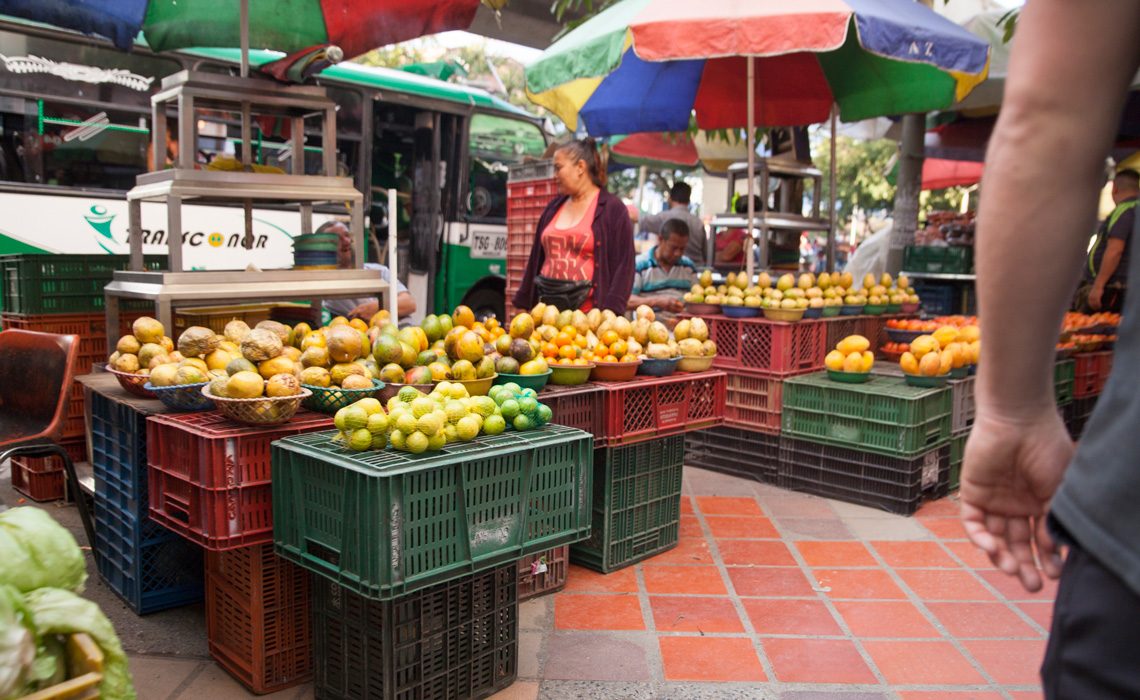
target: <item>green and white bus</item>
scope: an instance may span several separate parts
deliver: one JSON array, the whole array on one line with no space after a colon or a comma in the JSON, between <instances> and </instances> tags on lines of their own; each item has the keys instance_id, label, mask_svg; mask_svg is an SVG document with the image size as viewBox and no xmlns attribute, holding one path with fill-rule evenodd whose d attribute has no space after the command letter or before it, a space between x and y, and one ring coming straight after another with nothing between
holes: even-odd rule
<instances>
[{"instance_id":1,"label":"green and white bus","mask_svg":"<svg viewBox=\"0 0 1140 700\"><path fill-rule=\"evenodd\" d=\"M364 195L371 252L386 251L375 235L387 236L387 188L398 189L399 270L417 301L417 316L466 304L479 312L503 315L506 242L506 185L508 166L544 152L547 139L537 119L487 92L402 71L345 63L325 69L314 80L337 101L337 157L340 174L350 174ZM127 54L96 38L0 16L0 254L28 252L71 253L127 253L127 209L125 193L148 167L152 97L164 77L185 69L237 74L239 51L207 49L155 54L142 45ZM239 207L189 205L184 208L183 253L187 266L202 269L288 268L292 265L291 237L299 234L296 212L260 207L254 211L254 248L242 246L243 214ZM200 125L196 151L202 167L215 158L232 155L241 135L237 115L222 114ZM290 170L292 154L280 124L255 124L255 163ZM164 253L167 237L163 204L143 205L144 252ZM314 212L314 226L348 212L336 206ZM250 63L255 66L280 58L280 54L254 50ZM319 150L321 133L306 133L306 150ZM306 173L319 173L318 157L307 153Z\"/></svg>"}]
</instances>

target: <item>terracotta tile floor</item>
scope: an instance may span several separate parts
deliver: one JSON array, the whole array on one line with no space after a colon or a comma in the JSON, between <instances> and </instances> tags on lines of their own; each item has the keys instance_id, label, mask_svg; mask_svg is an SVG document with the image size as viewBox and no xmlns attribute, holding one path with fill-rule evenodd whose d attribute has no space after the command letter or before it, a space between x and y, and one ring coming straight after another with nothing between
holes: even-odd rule
<instances>
[{"instance_id":1,"label":"terracotta tile floor","mask_svg":"<svg viewBox=\"0 0 1140 700\"><path fill-rule=\"evenodd\" d=\"M607 576L573 565L563 591L524 603L520 610L519 681L493 700L644 698L666 700L1027 700L1041 697L1038 675L1056 586L1031 596L997 571L964 540L954 497L926 504L913 519L794 493L721 474L686 468L679 547ZM134 654L132 658L140 684L140 698L175 700L206 696L219 700L253 697L203 655L194 659ZM268 697L295 700L312 697L311 684Z\"/></svg>"},{"instance_id":2,"label":"terracotta tile floor","mask_svg":"<svg viewBox=\"0 0 1140 700\"><path fill-rule=\"evenodd\" d=\"M733 477L686 468L680 545L674 550L606 576L572 565L564 591L526 603L521 618L540 637L537 677L520 680L536 683L528 698L615 697L928 700L932 699L1040 698L1038 674L1055 587L1031 596L998 572L964 538L953 497L926 504L914 518L906 518L785 491ZM603 642L590 665L564 656ZM857 531L875 535L860 540Z\"/></svg>"}]
</instances>

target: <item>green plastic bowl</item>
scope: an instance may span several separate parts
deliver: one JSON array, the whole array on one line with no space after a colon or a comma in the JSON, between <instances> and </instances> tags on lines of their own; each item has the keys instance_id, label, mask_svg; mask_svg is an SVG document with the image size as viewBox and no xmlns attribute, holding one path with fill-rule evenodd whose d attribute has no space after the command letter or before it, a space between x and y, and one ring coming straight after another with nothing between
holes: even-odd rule
<instances>
[{"instance_id":1,"label":"green plastic bowl","mask_svg":"<svg viewBox=\"0 0 1140 700\"><path fill-rule=\"evenodd\" d=\"M865 383L870 380L871 372L862 373L846 372L827 369L828 378L834 381L842 383L854 384Z\"/></svg>"},{"instance_id":2,"label":"green plastic bowl","mask_svg":"<svg viewBox=\"0 0 1140 700\"><path fill-rule=\"evenodd\" d=\"M902 304L888 304L886 307L886 314L897 314L902 312Z\"/></svg>"},{"instance_id":3,"label":"green plastic bowl","mask_svg":"<svg viewBox=\"0 0 1140 700\"><path fill-rule=\"evenodd\" d=\"M965 378L969 376L969 366L965 365L958 368L952 368L950 373L950 377L954 379L960 379Z\"/></svg>"},{"instance_id":4,"label":"green plastic bowl","mask_svg":"<svg viewBox=\"0 0 1140 700\"><path fill-rule=\"evenodd\" d=\"M318 412L330 414L336 413L340 409L364 398L375 397L385 388L385 384L378 380L374 379L372 388L356 389L344 389L336 386L324 387L303 384L302 386L311 391L312 395L306 398L301 404L307 409Z\"/></svg>"},{"instance_id":5,"label":"green plastic bowl","mask_svg":"<svg viewBox=\"0 0 1140 700\"><path fill-rule=\"evenodd\" d=\"M946 386L948 380L952 375L949 373L934 377L915 375L904 373L904 381L909 385L922 388L937 388Z\"/></svg>"},{"instance_id":6,"label":"green plastic bowl","mask_svg":"<svg viewBox=\"0 0 1140 700\"><path fill-rule=\"evenodd\" d=\"M583 384L589 381L590 375L594 367L593 363L585 365L550 365L551 374L549 378L549 384L563 386L574 386Z\"/></svg>"},{"instance_id":7,"label":"green plastic bowl","mask_svg":"<svg viewBox=\"0 0 1140 700\"><path fill-rule=\"evenodd\" d=\"M499 373L494 382L495 385L501 385L513 382L519 385L520 388L531 388L537 392L542 389L546 385L552 374L552 370L548 369L545 373L532 375L514 374Z\"/></svg>"},{"instance_id":8,"label":"green plastic bowl","mask_svg":"<svg viewBox=\"0 0 1140 700\"><path fill-rule=\"evenodd\" d=\"M884 305L868 305L870 304L864 306L863 313L866 315L881 315L886 312L888 306Z\"/></svg>"},{"instance_id":9,"label":"green plastic bowl","mask_svg":"<svg viewBox=\"0 0 1140 700\"><path fill-rule=\"evenodd\" d=\"M822 310L822 317L828 318L832 317L836 317L840 315L841 306L825 306Z\"/></svg>"}]
</instances>

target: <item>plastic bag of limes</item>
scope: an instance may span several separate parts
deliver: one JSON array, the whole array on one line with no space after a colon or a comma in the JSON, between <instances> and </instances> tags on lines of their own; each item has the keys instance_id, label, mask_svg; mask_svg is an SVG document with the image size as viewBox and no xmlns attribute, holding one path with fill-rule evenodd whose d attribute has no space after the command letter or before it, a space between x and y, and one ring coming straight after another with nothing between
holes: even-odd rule
<instances>
[{"instance_id":1,"label":"plastic bag of limes","mask_svg":"<svg viewBox=\"0 0 1140 700\"><path fill-rule=\"evenodd\" d=\"M494 400L505 423L520 431L524 431L541 427L549 423L552 418L552 412L550 408L538 401L536 392L529 388L523 389L517 383L512 382L492 387L489 393L490 398Z\"/></svg>"}]
</instances>

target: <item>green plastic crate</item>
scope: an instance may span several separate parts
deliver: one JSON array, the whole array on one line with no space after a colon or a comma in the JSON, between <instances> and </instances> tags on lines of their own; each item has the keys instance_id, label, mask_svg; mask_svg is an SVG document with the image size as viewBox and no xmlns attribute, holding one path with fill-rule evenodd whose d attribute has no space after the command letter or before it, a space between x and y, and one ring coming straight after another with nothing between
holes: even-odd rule
<instances>
[{"instance_id":1,"label":"green plastic crate","mask_svg":"<svg viewBox=\"0 0 1140 700\"><path fill-rule=\"evenodd\" d=\"M842 384L831 381L825 373L815 373L786 379L783 387L782 432L796 437L834 445L898 456L913 456L938 446L950 439L952 420L952 397L949 388L920 388L907 385L901 377L875 375L864 384Z\"/></svg>"},{"instance_id":2,"label":"green plastic crate","mask_svg":"<svg viewBox=\"0 0 1140 700\"><path fill-rule=\"evenodd\" d=\"M964 457L964 451L966 442L969 435L969 429L953 436L950 442L950 467L949 490L954 492L959 486L961 469Z\"/></svg>"},{"instance_id":3,"label":"green plastic crate","mask_svg":"<svg viewBox=\"0 0 1140 700\"><path fill-rule=\"evenodd\" d=\"M953 274L967 274L973 272L973 248L960 246L907 246L904 251L903 271L913 272Z\"/></svg>"},{"instance_id":4,"label":"green plastic crate","mask_svg":"<svg viewBox=\"0 0 1140 700\"><path fill-rule=\"evenodd\" d=\"M385 600L585 538L589 535L593 436L575 429L551 425L539 430L481 437L469 443L455 443L438 452L414 455L393 450L352 452L330 443L335 431L290 436L272 443L274 540L279 555L373 600Z\"/></svg>"},{"instance_id":5,"label":"green plastic crate","mask_svg":"<svg viewBox=\"0 0 1140 700\"><path fill-rule=\"evenodd\" d=\"M1075 380L1075 361L1071 359L1057 362L1055 366L1054 385L1056 402L1057 406L1063 406L1072 402L1074 398Z\"/></svg>"},{"instance_id":6,"label":"green plastic crate","mask_svg":"<svg viewBox=\"0 0 1140 700\"><path fill-rule=\"evenodd\" d=\"M0 256L0 304L5 312L23 314L72 314L104 311L104 287L111 282L115 271L129 269L129 255L71 254L17 254ZM123 300L119 307L124 311L153 309L153 303L143 300ZM144 256L144 269L159 270L166 268L167 256Z\"/></svg>"},{"instance_id":7,"label":"green plastic crate","mask_svg":"<svg viewBox=\"0 0 1140 700\"><path fill-rule=\"evenodd\" d=\"M642 442L633 446L596 449L594 457L594 490L592 531L588 540L571 546L571 558L573 562L604 573L615 571L674 547L678 544L680 519L680 501L684 455L684 434Z\"/></svg>"}]
</instances>

